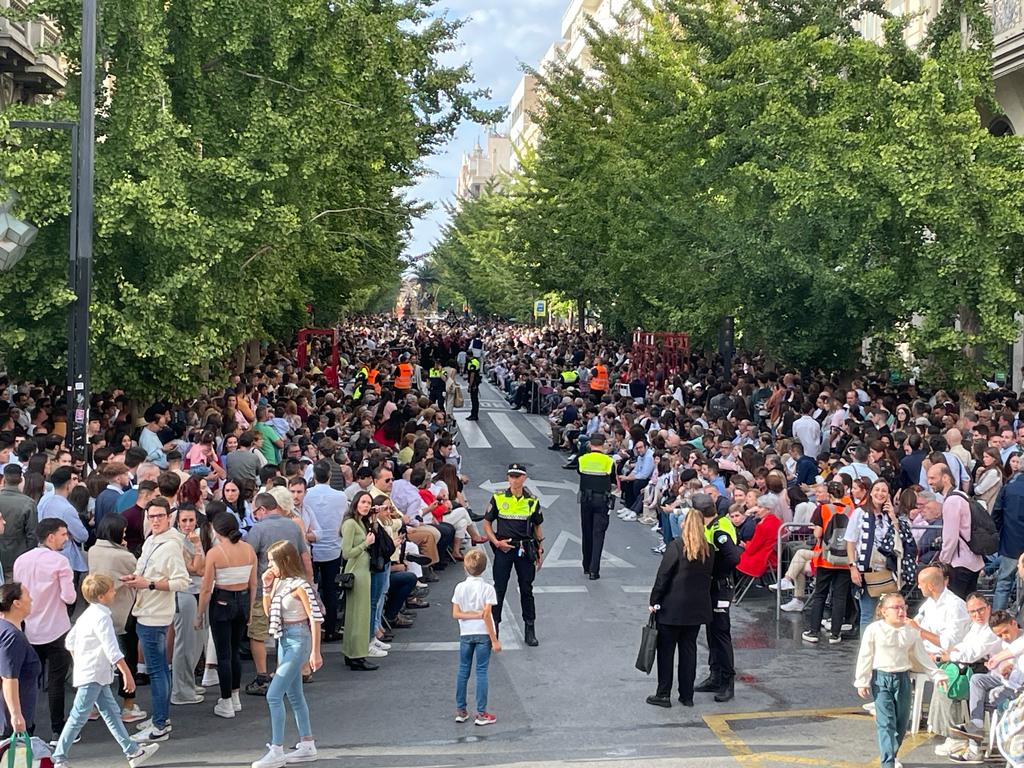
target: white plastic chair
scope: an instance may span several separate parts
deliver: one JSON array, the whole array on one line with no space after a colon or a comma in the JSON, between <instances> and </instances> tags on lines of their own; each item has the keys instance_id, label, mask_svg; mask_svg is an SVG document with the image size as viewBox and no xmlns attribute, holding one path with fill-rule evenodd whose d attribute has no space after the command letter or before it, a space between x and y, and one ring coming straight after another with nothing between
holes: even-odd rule
<instances>
[{"instance_id":1,"label":"white plastic chair","mask_svg":"<svg viewBox=\"0 0 1024 768\"><path fill-rule=\"evenodd\" d=\"M914 690L911 715L910 730L911 735L919 732L923 709L926 685L934 683L929 675L917 673L919 674L912 674L911 678Z\"/></svg>"}]
</instances>

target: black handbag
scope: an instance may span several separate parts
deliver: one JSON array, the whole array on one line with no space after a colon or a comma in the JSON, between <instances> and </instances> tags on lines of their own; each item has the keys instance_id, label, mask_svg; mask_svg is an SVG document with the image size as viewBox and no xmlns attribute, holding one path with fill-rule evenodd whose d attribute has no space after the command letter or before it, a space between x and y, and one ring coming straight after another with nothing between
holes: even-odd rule
<instances>
[{"instance_id":1,"label":"black handbag","mask_svg":"<svg viewBox=\"0 0 1024 768\"><path fill-rule=\"evenodd\" d=\"M648 623L642 629L642 635L641 642L635 666L639 670L649 675L652 670L655 663L658 634L658 630L656 626L655 613L651 612Z\"/></svg>"},{"instance_id":2,"label":"black handbag","mask_svg":"<svg viewBox=\"0 0 1024 768\"><path fill-rule=\"evenodd\" d=\"M343 590L349 590L353 588L355 583L355 574L350 572L346 573L338 573L337 582L338 587Z\"/></svg>"}]
</instances>

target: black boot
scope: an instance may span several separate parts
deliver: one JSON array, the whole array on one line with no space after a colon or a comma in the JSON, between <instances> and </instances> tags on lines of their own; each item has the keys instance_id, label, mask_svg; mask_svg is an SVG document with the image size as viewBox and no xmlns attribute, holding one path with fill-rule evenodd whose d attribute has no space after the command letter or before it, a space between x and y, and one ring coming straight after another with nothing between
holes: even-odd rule
<instances>
[{"instance_id":1,"label":"black boot","mask_svg":"<svg viewBox=\"0 0 1024 768\"><path fill-rule=\"evenodd\" d=\"M527 646L535 647L539 645L539 642L536 636L533 622L525 622L525 642Z\"/></svg>"},{"instance_id":2,"label":"black boot","mask_svg":"<svg viewBox=\"0 0 1024 768\"><path fill-rule=\"evenodd\" d=\"M723 687L721 682L715 675L710 675L693 688L695 692L707 693L710 692L717 692Z\"/></svg>"},{"instance_id":3,"label":"black boot","mask_svg":"<svg viewBox=\"0 0 1024 768\"><path fill-rule=\"evenodd\" d=\"M720 703L729 701L734 698L734 683L732 679L727 682L723 683L722 687L717 691L714 697L714 701Z\"/></svg>"}]
</instances>

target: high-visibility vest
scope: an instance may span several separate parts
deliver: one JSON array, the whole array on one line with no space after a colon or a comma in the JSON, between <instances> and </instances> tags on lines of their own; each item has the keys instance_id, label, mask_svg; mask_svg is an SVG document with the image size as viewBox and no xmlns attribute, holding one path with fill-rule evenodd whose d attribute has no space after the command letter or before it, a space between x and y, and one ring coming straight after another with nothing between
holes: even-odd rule
<instances>
[{"instance_id":1,"label":"high-visibility vest","mask_svg":"<svg viewBox=\"0 0 1024 768\"><path fill-rule=\"evenodd\" d=\"M724 516L716 518L714 522L705 526L705 535L708 543L714 544L714 534L719 531L723 531L727 533L735 544L737 541L737 533L733 524L729 518Z\"/></svg>"},{"instance_id":2,"label":"high-visibility vest","mask_svg":"<svg viewBox=\"0 0 1024 768\"><path fill-rule=\"evenodd\" d=\"M399 363L398 368L398 374L394 383L396 389L403 390L411 389L412 383L413 369L411 364L407 363Z\"/></svg>"},{"instance_id":3,"label":"high-visibility vest","mask_svg":"<svg viewBox=\"0 0 1024 768\"><path fill-rule=\"evenodd\" d=\"M539 500L531 496L524 495L518 498L510 493L495 493L493 497L498 511L499 518L520 519L527 519L531 517L537 506Z\"/></svg>"},{"instance_id":4,"label":"high-visibility vest","mask_svg":"<svg viewBox=\"0 0 1024 768\"><path fill-rule=\"evenodd\" d=\"M478 358L472 357L467 363L467 370L472 371L480 369L480 362Z\"/></svg>"},{"instance_id":5,"label":"high-visibility vest","mask_svg":"<svg viewBox=\"0 0 1024 768\"><path fill-rule=\"evenodd\" d=\"M379 371L375 368L371 368L367 373L366 379L368 384L374 387L375 391L379 394L381 390L381 386L378 382Z\"/></svg>"},{"instance_id":6,"label":"high-visibility vest","mask_svg":"<svg viewBox=\"0 0 1024 768\"><path fill-rule=\"evenodd\" d=\"M608 390L608 375L607 368L603 365L595 365L596 374L591 380L589 389L603 392Z\"/></svg>"},{"instance_id":7,"label":"high-visibility vest","mask_svg":"<svg viewBox=\"0 0 1024 768\"><path fill-rule=\"evenodd\" d=\"M608 455L602 452L593 450L580 456L578 460L578 471L580 475L580 491L584 492L606 494L610 491L612 474L614 470L614 460Z\"/></svg>"},{"instance_id":8,"label":"high-visibility vest","mask_svg":"<svg viewBox=\"0 0 1024 768\"><path fill-rule=\"evenodd\" d=\"M433 379L436 378L443 378L444 374L443 369L436 367L432 367L429 371L429 378Z\"/></svg>"},{"instance_id":9,"label":"high-visibility vest","mask_svg":"<svg viewBox=\"0 0 1024 768\"><path fill-rule=\"evenodd\" d=\"M575 370L562 371L560 375L563 385L572 385L577 383L579 377Z\"/></svg>"}]
</instances>

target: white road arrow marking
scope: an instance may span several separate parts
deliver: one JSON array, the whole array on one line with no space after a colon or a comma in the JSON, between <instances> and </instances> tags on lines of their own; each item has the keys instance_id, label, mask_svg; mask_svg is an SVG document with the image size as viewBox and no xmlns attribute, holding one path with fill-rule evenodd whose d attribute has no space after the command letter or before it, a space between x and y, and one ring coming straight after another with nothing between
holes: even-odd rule
<instances>
[{"instance_id":1,"label":"white road arrow marking","mask_svg":"<svg viewBox=\"0 0 1024 768\"><path fill-rule=\"evenodd\" d=\"M565 530L562 530L544 558L542 566L543 569L556 568L582 568L582 540L578 537ZM634 565L606 551L602 551L602 567L613 568L634 568ZM563 554L566 546L570 541L579 547L579 555L573 555L571 559L563 559Z\"/></svg>"}]
</instances>

